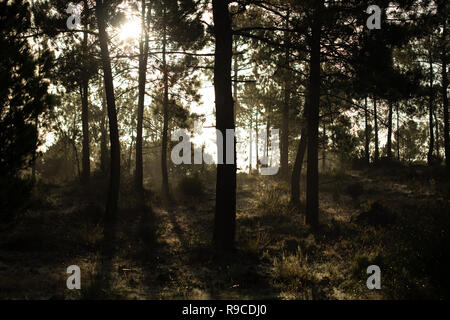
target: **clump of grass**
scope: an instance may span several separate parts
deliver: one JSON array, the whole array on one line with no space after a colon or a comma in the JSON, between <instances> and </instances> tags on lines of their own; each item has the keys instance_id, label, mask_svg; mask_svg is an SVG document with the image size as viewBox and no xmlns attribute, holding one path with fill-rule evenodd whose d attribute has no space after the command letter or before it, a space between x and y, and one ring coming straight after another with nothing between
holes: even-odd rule
<instances>
[{"instance_id":1,"label":"clump of grass","mask_svg":"<svg viewBox=\"0 0 450 320\"><path fill-rule=\"evenodd\" d=\"M263 215L278 215L286 212L289 206L289 192L286 186L279 184L274 186L267 186L262 189L260 193L260 197L256 207L261 213Z\"/></svg>"},{"instance_id":2,"label":"clump of grass","mask_svg":"<svg viewBox=\"0 0 450 320\"><path fill-rule=\"evenodd\" d=\"M275 258L273 262L273 279L276 286L280 287L280 297L284 299L308 299L312 298L312 289L314 285L314 276L311 269L308 266L307 260L301 251L300 246L295 254L288 255L284 254L279 258Z\"/></svg>"},{"instance_id":3,"label":"clump of grass","mask_svg":"<svg viewBox=\"0 0 450 320\"><path fill-rule=\"evenodd\" d=\"M299 247L295 254L288 255L284 254L279 258L275 258L273 262L273 267L274 275L275 279L284 282L289 282L299 280L303 281L308 280L309 274L308 276L307 259L303 255Z\"/></svg>"},{"instance_id":4,"label":"clump of grass","mask_svg":"<svg viewBox=\"0 0 450 320\"><path fill-rule=\"evenodd\" d=\"M361 255L359 255L355 256L350 269L352 277L355 279L353 280L359 281L366 280L368 276L367 273L367 268L371 265L377 265L381 267L384 264L380 255L377 255L371 256L364 254Z\"/></svg>"},{"instance_id":5,"label":"clump of grass","mask_svg":"<svg viewBox=\"0 0 450 320\"><path fill-rule=\"evenodd\" d=\"M254 256L258 257L261 252L268 246L270 242L270 238L267 232L264 231L261 227L259 223L258 222L254 235L255 236L251 235L244 241L244 251L253 256Z\"/></svg>"},{"instance_id":6,"label":"clump of grass","mask_svg":"<svg viewBox=\"0 0 450 320\"><path fill-rule=\"evenodd\" d=\"M77 292L79 295L78 299L85 300L98 300L123 299L126 288L115 270L117 265L109 261L103 260L98 256L94 258L94 262L81 267L83 271L81 281L81 290Z\"/></svg>"}]
</instances>

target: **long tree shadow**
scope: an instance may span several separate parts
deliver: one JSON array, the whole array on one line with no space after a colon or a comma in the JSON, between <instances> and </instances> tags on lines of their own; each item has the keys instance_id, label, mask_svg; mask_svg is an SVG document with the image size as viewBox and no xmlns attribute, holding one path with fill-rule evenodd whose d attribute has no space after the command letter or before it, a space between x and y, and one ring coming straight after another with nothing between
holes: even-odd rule
<instances>
[{"instance_id":1,"label":"long tree shadow","mask_svg":"<svg viewBox=\"0 0 450 320\"><path fill-rule=\"evenodd\" d=\"M99 300L111 298L112 288L112 283L113 261L115 254L115 244L117 232L117 227L116 223L107 223L104 227L104 237L99 252L99 260L97 263L96 269L90 283L87 287L83 287L82 292L82 299L91 300Z\"/></svg>"},{"instance_id":2,"label":"long tree shadow","mask_svg":"<svg viewBox=\"0 0 450 320\"><path fill-rule=\"evenodd\" d=\"M178 272L170 274L181 292L177 297L192 299L208 299L265 298L277 296L275 290L267 277L261 274L261 261L239 249L229 253L219 253L214 250L211 243L213 219L214 215L209 206L206 210L199 207L189 209L184 207L171 207L166 216L167 222L171 226L172 236L176 238L179 245L174 247L176 251L171 254L171 264L177 266Z\"/></svg>"}]
</instances>

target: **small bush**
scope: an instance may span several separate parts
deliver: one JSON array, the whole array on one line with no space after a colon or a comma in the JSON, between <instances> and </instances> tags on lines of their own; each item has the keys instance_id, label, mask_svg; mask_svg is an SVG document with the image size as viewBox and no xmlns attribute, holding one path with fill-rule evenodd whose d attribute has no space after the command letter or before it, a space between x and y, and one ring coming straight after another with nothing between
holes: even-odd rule
<instances>
[{"instance_id":1,"label":"small bush","mask_svg":"<svg viewBox=\"0 0 450 320\"><path fill-rule=\"evenodd\" d=\"M205 189L204 184L200 177L196 176L186 176L182 178L181 178L178 184L177 188L179 192L182 196L186 198L190 198L194 197L194 198L203 196L205 193Z\"/></svg>"}]
</instances>

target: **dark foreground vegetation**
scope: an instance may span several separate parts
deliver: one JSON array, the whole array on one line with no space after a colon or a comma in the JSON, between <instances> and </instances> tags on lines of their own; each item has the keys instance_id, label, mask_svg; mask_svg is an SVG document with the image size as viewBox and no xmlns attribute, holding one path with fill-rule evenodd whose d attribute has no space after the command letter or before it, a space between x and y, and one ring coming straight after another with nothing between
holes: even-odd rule
<instances>
[{"instance_id":1,"label":"dark foreground vegetation","mask_svg":"<svg viewBox=\"0 0 450 320\"><path fill-rule=\"evenodd\" d=\"M331 171L321 175L321 196L320 227L313 231L304 222L304 210L297 211L289 203L287 184L271 178L243 175L238 176L237 249L233 254L217 256L210 246L214 213L213 180L193 179L181 182L177 195L181 200L166 209L162 206L158 194L153 194L144 209L138 207L139 200L130 195L126 182L120 197L117 235L112 256L102 254L105 180L94 177L89 189L76 184L39 185L24 206L28 209L8 225L2 226L0 241L0 270L1 298L25 299L431 299L449 298L450 278L446 269L450 258L449 183L438 168L398 167ZM78 264L83 271L81 291L69 290L65 287L67 265ZM366 267L372 264L379 265L382 271L382 290L371 291L366 288Z\"/></svg>"}]
</instances>

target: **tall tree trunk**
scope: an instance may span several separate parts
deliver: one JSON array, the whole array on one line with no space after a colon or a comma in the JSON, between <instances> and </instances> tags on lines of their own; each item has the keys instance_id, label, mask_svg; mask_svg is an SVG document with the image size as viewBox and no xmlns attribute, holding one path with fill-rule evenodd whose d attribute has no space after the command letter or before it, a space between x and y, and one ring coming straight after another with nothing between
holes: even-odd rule
<instances>
[{"instance_id":1,"label":"tall tree trunk","mask_svg":"<svg viewBox=\"0 0 450 320\"><path fill-rule=\"evenodd\" d=\"M102 113L101 126L100 155L100 171L104 174L106 174L108 169L109 164L108 151L107 140L108 138L106 120L107 112L106 99L104 91L102 94Z\"/></svg>"},{"instance_id":2,"label":"tall tree trunk","mask_svg":"<svg viewBox=\"0 0 450 320\"><path fill-rule=\"evenodd\" d=\"M327 150L328 140L326 132L326 123L324 118L322 123L323 129L323 141L322 158L322 170L325 171L326 169L326 154Z\"/></svg>"},{"instance_id":3,"label":"tall tree trunk","mask_svg":"<svg viewBox=\"0 0 450 320\"><path fill-rule=\"evenodd\" d=\"M234 36L234 42L233 40L234 46L234 60L233 64L234 72L233 82L234 80L233 87L233 95L235 104L234 109L234 117L236 122L236 117L238 106L238 85L239 73L238 52L238 43L237 38L239 36Z\"/></svg>"},{"instance_id":4,"label":"tall tree trunk","mask_svg":"<svg viewBox=\"0 0 450 320\"><path fill-rule=\"evenodd\" d=\"M253 168L252 169L253 151L253 112L251 108L250 110L250 130L249 143L250 147L249 152L249 174L252 174Z\"/></svg>"},{"instance_id":5,"label":"tall tree trunk","mask_svg":"<svg viewBox=\"0 0 450 320\"><path fill-rule=\"evenodd\" d=\"M433 104L434 100L433 93L433 76L434 78L433 67L432 54L430 49L429 56L429 87L430 85L429 99L429 148L427 157L428 165L432 165L433 164L433 160L434 144L435 143L434 136L433 110Z\"/></svg>"},{"instance_id":6,"label":"tall tree trunk","mask_svg":"<svg viewBox=\"0 0 450 320\"><path fill-rule=\"evenodd\" d=\"M81 77L81 84L80 91L81 95L82 117L82 177L81 179L83 184L88 184L90 179L90 149L89 126L89 108L88 103L89 89L88 91L89 82L87 72L84 65L87 58L88 59L87 55L88 35L87 31L88 27L88 0L83 0L83 10L85 15L84 22L84 29L82 45L82 55L83 59L82 64L83 71Z\"/></svg>"},{"instance_id":7,"label":"tall tree trunk","mask_svg":"<svg viewBox=\"0 0 450 320\"><path fill-rule=\"evenodd\" d=\"M396 132L397 138L396 136L397 144L397 160L400 161L400 127L399 110L399 106L397 103L396 108L396 112L397 128Z\"/></svg>"},{"instance_id":8,"label":"tall tree trunk","mask_svg":"<svg viewBox=\"0 0 450 320\"><path fill-rule=\"evenodd\" d=\"M375 138L375 157L374 162L377 163L378 163L379 159L379 146L378 127L377 106L377 101L375 97L373 98L374 108L374 120Z\"/></svg>"},{"instance_id":9,"label":"tall tree trunk","mask_svg":"<svg viewBox=\"0 0 450 320\"><path fill-rule=\"evenodd\" d=\"M441 55L442 68L441 72L442 76L442 92L444 119L444 138L445 158L446 168L450 173L450 140L449 131L450 131L449 127L450 125L449 121L448 98L447 91L448 85L447 62L447 42L448 44L447 35L447 27L446 20L444 17L443 30L443 37Z\"/></svg>"},{"instance_id":10,"label":"tall tree trunk","mask_svg":"<svg viewBox=\"0 0 450 320\"><path fill-rule=\"evenodd\" d=\"M35 122L35 130L34 149L32 155L32 162L31 164L32 166L31 183L34 185L36 181L36 172L37 152L38 147L39 131L39 126L38 115L36 115L34 120Z\"/></svg>"},{"instance_id":11,"label":"tall tree trunk","mask_svg":"<svg viewBox=\"0 0 450 320\"><path fill-rule=\"evenodd\" d=\"M440 132L439 125L439 121L436 112L436 110L434 110L433 114L435 125L435 137L436 151L436 155L439 160L440 157L440 139L439 132Z\"/></svg>"},{"instance_id":12,"label":"tall tree trunk","mask_svg":"<svg viewBox=\"0 0 450 320\"><path fill-rule=\"evenodd\" d=\"M166 48L167 46L167 34L166 13L166 9L164 6L163 17L163 51L162 55L163 71L164 93L163 102L163 124L161 158L162 180L162 193L164 201L167 202L170 200L167 159L168 139L169 103L169 92L167 60Z\"/></svg>"},{"instance_id":13,"label":"tall tree trunk","mask_svg":"<svg viewBox=\"0 0 450 320\"><path fill-rule=\"evenodd\" d=\"M142 16L141 27L143 36L141 36L140 47L139 65L138 94L137 124L136 145L136 156L135 183L136 189L139 193L143 191L143 156L142 152L143 146L143 120L145 96L146 79L148 56L149 37L146 20L146 7L145 0L141 0ZM150 21L151 9L149 6L148 11L148 17L147 21Z\"/></svg>"},{"instance_id":14,"label":"tall tree trunk","mask_svg":"<svg viewBox=\"0 0 450 320\"><path fill-rule=\"evenodd\" d=\"M128 153L127 167L127 171L132 174L131 170L132 168L132 157L133 149L135 142L134 129L133 131L134 122L134 118L135 114L132 114L131 120L130 131L131 131L130 134L131 138L130 145Z\"/></svg>"},{"instance_id":15,"label":"tall tree trunk","mask_svg":"<svg viewBox=\"0 0 450 320\"><path fill-rule=\"evenodd\" d=\"M309 92L308 106L307 111L308 134L307 173L306 211L306 223L310 224L313 228L317 227L319 222L319 184L318 161L318 138L319 118L320 96L321 66L320 59L321 61L321 21L322 9L324 4L324 0L319 0L314 2L314 9L312 25L311 42Z\"/></svg>"},{"instance_id":16,"label":"tall tree trunk","mask_svg":"<svg viewBox=\"0 0 450 320\"><path fill-rule=\"evenodd\" d=\"M365 157L367 165L370 165L370 137L368 121L369 121L368 118L369 117L367 104L367 97L365 97L364 102L364 106L365 126Z\"/></svg>"},{"instance_id":17,"label":"tall tree trunk","mask_svg":"<svg viewBox=\"0 0 450 320\"><path fill-rule=\"evenodd\" d=\"M235 235L236 205L236 157L235 138L231 137L232 141L228 142L229 137L225 134L227 129L235 130L234 111L234 103L232 93L231 68L232 60L232 36L231 19L228 6L228 1L222 0L212 0L213 12L215 43L215 54L214 77L216 112L216 126L223 136L223 152L224 160L223 165L219 163L217 167L216 200L214 228L213 242L216 249L220 251L228 251L234 249ZM232 144L234 147L232 152L226 148L227 144ZM231 164L227 163L227 158L233 158L235 163Z\"/></svg>"},{"instance_id":18,"label":"tall tree trunk","mask_svg":"<svg viewBox=\"0 0 450 320\"><path fill-rule=\"evenodd\" d=\"M257 108L256 107L255 122L255 140L256 152L255 157L256 155L256 172L258 175L260 166L259 147L259 137L258 114L259 112Z\"/></svg>"},{"instance_id":19,"label":"tall tree trunk","mask_svg":"<svg viewBox=\"0 0 450 320\"><path fill-rule=\"evenodd\" d=\"M81 179L81 173L79 159L78 153L77 146L75 142L74 138L70 138L70 143L71 143L75 158L77 169L78 180L79 179Z\"/></svg>"},{"instance_id":20,"label":"tall tree trunk","mask_svg":"<svg viewBox=\"0 0 450 320\"><path fill-rule=\"evenodd\" d=\"M297 206L300 204L300 182L303 163L304 157L306 151L307 145L307 130L304 126L301 131L301 136L298 148L294 165L291 180L291 203Z\"/></svg>"},{"instance_id":21,"label":"tall tree trunk","mask_svg":"<svg viewBox=\"0 0 450 320\"><path fill-rule=\"evenodd\" d=\"M108 1L96 0L96 14L99 32L98 38L99 38L101 58L103 68L107 107L109 122L109 128L111 149L110 182L106 207L105 228L105 239L112 239L117 216L118 206L118 200L120 184L120 147L116 106L115 101L113 80L109 53L108 40L108 36L106 31L107 9Z\"/></svg>"},{"instance_id":22,"label":"tall tree trunk","mask_svg":"<svg viewBox=\"0 0 450 320\"><path fill-rule=\"evenodd\" d=\"M284 82L284 99L282 112L281 153L280 163L281 165L281 169L280 171L282 179L287 180L289 173L289 122L290 88L290 82L291 80L289 76L290 56L290 34L286 31L285 34L285 39L284 43L285 47L285 63L286 71ZM285 27L287 29L289 26L289 22L290 12L288 11L286 16Z\"/></svg>"},{"instance_id":23,"label":"tall tree trunk","mask_svg":"<svg viewBox=\"0 0 450 320\"><path fill-rule=\"evenodd\" d=\"M307 103L305 100L304 112L303 116L302 123L301 135L295 160L292 173L291 180L291 196L290 200L293 205L298 206L300 203L300 181L304 158L307 146L307 134L308 134L306 121L307 115Z\"/></svg>"},{"instance_id":24,"label":"tall tree trunk","mask_svg":"<svg viewBox=\"0 0 450 320\"><path fill-rule=\"evenodd\" d=\"M267 108L266 125L266 132L267 138L265 141L265 147L264 145L265 154L268 158L269 154L269 135L270 125L271 109L269 105Z\"/></svg>"},{"instance_id":25,"label":"tall tree trunk","mask_svg":"<svg viewBox=\"0 0 450 320\"><path fill-rule=\"evenodd\" d=\"M392 131L393 121L393 106L391 101L389 101L389 105L388 124L388 128L387 143L386 148L387 146L387 158L390 160L392 160L392 135L393 129Z\"/></svg>"}]
</instances>

